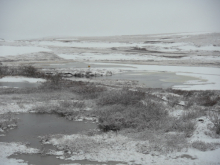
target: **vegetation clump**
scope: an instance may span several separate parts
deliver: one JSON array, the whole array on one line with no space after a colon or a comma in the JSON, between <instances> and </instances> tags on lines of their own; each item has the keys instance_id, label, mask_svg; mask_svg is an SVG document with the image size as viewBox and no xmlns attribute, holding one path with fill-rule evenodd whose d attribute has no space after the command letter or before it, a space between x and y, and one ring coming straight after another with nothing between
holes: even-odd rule
<instances>
[{"instance_id":1,"label":"vegetation clump","mask_svg":"<svg viewBox=\"0 0 220 165\"><path fill-rule=\"evenodd\" d=\"M0 114L0 130L3 131L10 129L11 129L17 126L17 120L13 115L12 113L8 113L4 114Z\"/></svg>"},{"instance_id":2,"label":"vegetation clump","mask_svg":"<svg viewBox=\"0 0 220 165\"><path fill-rule=\"evenodd\" d=\"M193 141L195 142L191 142L193 143L191 144L193 148L197 149L201 151L213 150L219 147L220 145L220 143L207 143L200 141Z\"/></svg>"},{"instance_id":3,"label":"vegetation clump","mask_svg":"<svg viewBox=\"0 0 220 165\"><path fill-rule=\"evenodd\" d=\"M115 131L120 130L124 128L135 128L139 130L150 129L159 129L163 120L167 115L167 112L163 110L159 104L156 104L152 102L148 102L146 106L141 103L136 104L128 106L122 105L118 105L116 104L111 106L107 106L100 108L97 112L99 115L99 127L102 131L106 132L111 130Z\"/></svg>"},{"instance_id":4,"label":"vegetation clump","mask_svg":"<svg viewBox=\"0 0 220 165\"><path fill-rule=\"evenodd\" d=\"M139 103L140 101L141 100L145 98L145 92L139 91L132 91L126 88L121 89L123 90L114 90L105 92L101 94L97 102L98 105L112 105L116 104L129 105L133 105Z\"/></svg>"},{"instance_id":5,"label":"vegetation clump","mask_svg":"<svg viewBox=\"0 0 220 165\"><path fill-rule=\"evenodd\" d=\"M84 99L95 99L103 92L107 90L105 87L98 86L93 84L81 84L83 83L76 85L73 86L72 91L73 92L78 94Z\"/></svg>"}]
</instances>

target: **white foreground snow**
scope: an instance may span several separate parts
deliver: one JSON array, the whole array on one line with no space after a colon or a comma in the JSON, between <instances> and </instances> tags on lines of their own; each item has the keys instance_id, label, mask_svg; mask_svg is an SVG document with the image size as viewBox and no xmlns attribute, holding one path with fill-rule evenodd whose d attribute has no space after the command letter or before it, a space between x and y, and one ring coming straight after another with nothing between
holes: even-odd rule
<instances>
[{"instance_id":1,"label":"white foreground snow","mask_svg":"<svg viewBox=\"0 0 220 165\"><path fill-rule=\"evenodd\" d=\"M57 145L61 144L62 147L65 144L70 142L70 146L72 141L73 143L79 141L79 145L84 142L76 139L84 139L90 146L92 142L94 142L99 144L103 144L103 147L88 148L88 152L84 152L80 150L72 155L69 159L72 160L82 160L86 159L88 160L104 162L111 161L119 161L126 162L129 164L151 164L162 165L160 164L169 165L199 165L216 164L220 164L220 159L219 155L220 149L209 151L204 152L194 149L184 149L180 152L176 152L161 154L158 152L153 152L144 154L138 151L138 146L148 146L150 145L148 141L137 141L133 140L121 135L115 135L115 133L110 133L103 135L87 136L75 134L76 135L66 135L60 138L52 138L49 143L52 143L53 145ZM85 150L87 150L85 145L82 144ZM60 157L64 159L63 155Z\"/></svg>"},{"instance_id":2,"label":"white foreground snow","mask_svg":"<svg viewBox=\"0 0 220 165\"><path fill-rule=\"evenodd\" d=\"M28 148L24 145L17 143L6 143L0 142L0 164L3 165L26 165L29 163L24 163L24 161L22 160L12 159L8 159L7 157L17 152L22 153L37 153L38 151L37 149L29 148Z\"/></svg>"}]
</instances>

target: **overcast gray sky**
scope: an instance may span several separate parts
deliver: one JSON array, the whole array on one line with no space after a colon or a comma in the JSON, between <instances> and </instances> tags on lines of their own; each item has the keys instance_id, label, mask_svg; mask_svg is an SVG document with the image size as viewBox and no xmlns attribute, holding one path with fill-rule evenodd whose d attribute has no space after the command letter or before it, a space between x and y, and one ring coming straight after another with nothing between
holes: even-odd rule
<instances>
[{"instance_id":1,"label":"overcast gray sky","mask_svg":"<svg viewBox=\"0 0 220 165\"><path fill-rule=\"evenodd\" d=\"M31 38L51 36L85 36L114 35L147 34L164 33L187 32L198 32L202 31L215 32L220 32L220 0L0 0L0 38L9 39L14 39Z\"/></svg>"}]
</instances>

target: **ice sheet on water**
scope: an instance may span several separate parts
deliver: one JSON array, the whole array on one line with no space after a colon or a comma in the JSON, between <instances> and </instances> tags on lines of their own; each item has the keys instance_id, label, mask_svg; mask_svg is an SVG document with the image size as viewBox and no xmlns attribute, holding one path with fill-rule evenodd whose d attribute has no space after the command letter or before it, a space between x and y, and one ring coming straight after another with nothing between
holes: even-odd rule
<instances>
[{"instance_id":1,"label":"ice sheet on water","mask_svg":"<svg viewBox=\"0 0 220 165\"><path fill-rule=\"evenodd\" d=\"M0 56L18 55L29 53L41 52L44 51L44 52L47 51L45 52L51 51L51 50L44 48L40 47L26 46L0 46Z\"/></svg>"},{"instance_id":2,"label":"ice sheet on water","mask_svg":"<svg viewBox=\"0 0 220 165\"><path fill-rule=\"evenodd\" d=\"M32 78L17 76L7 76L2 78L1 77L0 82L26 82L24 81L31 83L42 82L46 80L39 78Z\"/></svg>"}]
</instances>

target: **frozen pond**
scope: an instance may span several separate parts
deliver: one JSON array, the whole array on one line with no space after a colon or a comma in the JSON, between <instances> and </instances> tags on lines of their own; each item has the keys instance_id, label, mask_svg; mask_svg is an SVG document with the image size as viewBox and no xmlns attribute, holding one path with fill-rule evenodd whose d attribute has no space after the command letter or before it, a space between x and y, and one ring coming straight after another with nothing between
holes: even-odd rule
<instances>
[{"instance_id":1,"label":"frozen pond","mask_svg":"<svg viewBox=\"0 0 220 165\"><path fill-rule=\"evenodd\" d=\"M140 85L141 84L149 88L171 88L176 85L183 85L184 83L185 82L189 80L197 80L196 78L184 76L179 76L174 73L170 72L151 72L153 73L147 72L125 72L127 73L114 74L116 75L105 77L99 77L96 79L102 79L121 80L129 80L138 81Z\"/></svg>"},{"instance_id":2,"label":"frozen pond","mask_svg":"<svg viewBox=\"0 0 220 165\"><path fill-rule=\"evenodd\" d=\"M8 158L10 158L21 159L26 161L30 164L35 165L59 165L61 164L82 165L80 164L85 165L118 165L116 164L120 165L127 164L127 163L111 161L107 162L101 162L85 160L77 160L73 161L69 160L58 159L54 156L50 155L44 156L39 155L39 154L30 155L24 154L20 154L22 155L13 155Z\"/></svg>"},{"instance_id":3,"label":"frozen pond","mask_svg":"<svg viewBox=\"0 0 220 165\"><path fill-rule=\"evenodd\" d=\"M40 47L26 46L0 46L0 57L3 56L7 56L14 55L12 56L18 55L30 53L42 52L46 52L51 51L51 50L44 48Z\"/></svg>"},{"instance_id":4,"label":"frozen pond","mask_svg":"<svg viewBox=\"0 0 220 165\"><path fill-rule=\"evenodd\" d=\"M41 85L41 82L43 82L46 80L39 78L32 78L17 76L7 76L0 79L0 87L4 87L8 88L6 87L19 88L30 88L37 87Z\"/></svg>"},{"instance_id":5,"label":"frozen pond","mask_svg":"<svg viewBox=\"0 0 220 165\"><path fill-rule=\"evenodd\" d=\"M70 121L62 117L56 115L50 114L34 114L24 113L26 114L21 114L14 116L19 119L17 124L18 126L17 128L6 133L6 136L0 136L0 141L3 142L19 142L30 143L30 146L34 148L41 148L41 143L38 141L41 140L37 137L52 134L73 134L92 129L96 129L96 124L91 122L74 121Z\"/></svg>"},{"instance_id":6,"label":"frozen pond","mask_svg":"<svg viewBox=\"0 0 220 165\"><path fill-rule=\"evenodd\" d=\"M40 142L40 138L37 138L40 136L56 134L63 134L67 135L70 134L74 134L96 128L96 124L91 122L73 121L66 120L65 118L52 114L25 114L21 114L14 116L19 119L17 125L19 126L13 130L8 131L5 136L0 136L0 142L17 142L30 143L30 147L37 148L41 149L43 146L46 150L49 149L56 149L50 145L42 145ZM49 165L72 164L99 164L97 165L106 164L112 165L121 164L125 164L121 162L100 162L85 160L78 160L74 161L58 159L56 156L50 155L32 154L33 155L25 154L19 154L17 155L13 155L8 158L19 159L29 163L27 164L42 165L46 164Z\"/></svg>"},{"instance_id":7,"label":"frozen pond","mask_svg":"<svg viewBox=\"0 0 220 165\"><path fill-rule=\"evenodd\" d=\"M22 82L0 82L0 89L1 87L6 88L32 88L40 86L40 83L36 83Z\"/></svg>"},{"instance_id":8,"label":"frozen pond","mask_svg":"<svg viewBox=\"0 0 220 165\"><path fill-rule=\"evenodd\" d=\"M173 87L175 88L185 90L220 90L220 68L209 67L205 67L177 66L172 66L152 65L147 65L127 64L122 64L110 63L106 63L109 65L114 65L132 67L132 69L130 70L136 71L155 72L173 73L177 75L178 76L185 76L193 78L188 80L196 80L194 81L190 81L183 84L185 85L177 85ZM105 65L107 64L101 63L94 63L92 64L101 65ZM132 79L136 80L135 75ZM123 79L122 75L120 79Z\"/></svg>"}]
</instances>

